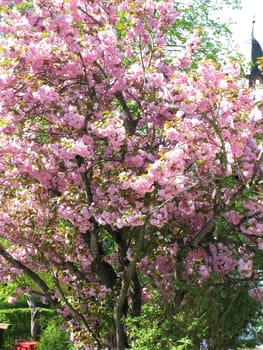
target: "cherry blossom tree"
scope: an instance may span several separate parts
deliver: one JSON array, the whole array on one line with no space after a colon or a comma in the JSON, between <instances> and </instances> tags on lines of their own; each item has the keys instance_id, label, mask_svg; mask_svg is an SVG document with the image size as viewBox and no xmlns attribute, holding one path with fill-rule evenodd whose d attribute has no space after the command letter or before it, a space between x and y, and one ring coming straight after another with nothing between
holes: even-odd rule
<instances>
[{"instance_id":1,"label":"cherry blossom tree","mask_svg":"<svg viewBox=\"0 0 263 350\"><path fill-rule=\"evenodd\" d=\"M251 285L251 295L262 301L260 289L252 289L258 279L257 257L262 249L262 93L240 88L238 64L219 65L205 60L194 71L190 69L191 56L200 43L199 31L195 31L182 52L167 57L165 46L178 15L172 0L50 1L34 1L34 9L19 12L16 6L10 7L8 1L1 1L0 111L1 115L0 147L1 193L0 231L1 281L6 283L25 274L38 286L47 302L63 315L82 349L125 349L128 345L126 318L140 316L143 305L153 298L153 290L163 299L179 307L185 300L188 286L206 283L212 275L214 280L224 277L244 280Z\"/></svg>"}]
</instances>

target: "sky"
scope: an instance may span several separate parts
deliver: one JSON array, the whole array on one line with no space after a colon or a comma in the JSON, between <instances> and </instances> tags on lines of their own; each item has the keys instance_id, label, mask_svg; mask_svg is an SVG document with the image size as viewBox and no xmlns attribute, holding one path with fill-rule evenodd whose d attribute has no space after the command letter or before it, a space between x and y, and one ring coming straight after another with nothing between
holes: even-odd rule
<instances>
[{"instance_id":1,"label":"sky","mask_svg":"<svg viewBox=\"0 0 263 350\"><path fill-rule=\"evenodd\" d=\"M251 61L251 37L253 17L255 19L254 28L254 37L260 44L263 50L263 0L241 0L242 10L227 10L223 11L222 16L223 18L230 19L235 22L231 27L233 33L233 37L234 41L238 44L240 48L240 52L245 56L246 61Z\"/></svg>"}]
</instances>

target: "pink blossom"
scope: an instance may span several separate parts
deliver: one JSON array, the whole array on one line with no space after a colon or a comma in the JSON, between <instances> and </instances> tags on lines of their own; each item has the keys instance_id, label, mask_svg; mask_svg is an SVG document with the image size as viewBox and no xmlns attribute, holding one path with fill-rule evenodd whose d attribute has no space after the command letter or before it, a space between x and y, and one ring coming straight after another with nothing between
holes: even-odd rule
<instances>
[{"instance_id":1,"label":"pink blossom","mask_svg":"<svg viewBox=\"0 0 263 350\"><path fill-rule=\"evenodd\" d=\"M190 54L194 53L200 45L201 41L199 30L195 29L192 36L188 42L186 43L187 49Z\"/></svg>"},{"instance_id":2,"label":"pink blossom","mask_svg":"<svg viewBox=\"0 0 263 350\"><path fill-rule=\"evenodd\" d=\"M242 215L238 212L234 210L231 211L224 214L224 218L232 224L234 225L238 225L239 224L242 217Z\"/></svg>"},{"instance_id":3,"label":"pink blossom","mask_svg":"<svg viewBox=\"0 0 263 350\"><path fill-rule=\"evenodd\" d=\"M16 293L19 295L23 295L25 293L25 289L20 288L16 288Z\"/></svg>"},{"instance_id":4,"label":"pink blossom","mask_svg":"<svg viewBox=\"0 0 263 350\"><path fill-rule=\"evenodd\" d=\"M173 268L171 259L168 257L162 256L158 256L156 259L156 263L155 267L158 271L163 277L167 277L170 276L170 278L172 273L173 275Z\"/></svg>"},{"instance_id":5,"label":"pink blossom","mask_svg":"<svg viewBox=\"0 0 263 350\"><path fill-rule=\"evenodd\" d=\"M11 304L15 303L17 301L17 297L15 296L10 296L8 299L8 303Z\"/></svg>"},{"instance_id":6,"label":"pink blossom","mask_svg":"<svg viewBox=\"0 0 263 350\"><path fill-rule=\"evenodd\" d=\"M73 127L77 129L81 129L84 125L85 117L80 115L76 113L75 113L70 112L65 114L63 119L67 124L69 127Z\"/></svg>"},{"instance_id":7,"label":"pink blossom","mask_svg":"<svg viewBox=\"0 0 263 350\"><path fill-rule=\"evenodd\" d=\"M218 246L211 244L210 243L210 248L212 255L213 267L215 272L221 274L227 274L231 272L235 266L236 265L236 261L235 260L232 256L232 252L229 247L226 246L219 242Z\"/></svg>"},{"instance_id":8,"label":"pink blossom","mask_svg":"<svg viewBox=\"0 0 263 350\"><path fill-rule=\"evenodd\" d=\"M258 239L258 249L263 250L263 239Z\"/></svg>"},{"instance_id":9,"label":"pink blossom","mask_svg":"<svg viewBox=\"0 0 263 350\"><path fill-rule=\"evenodd\" d=\"M263 304L263 289L260 287L256 287L258 288L250 289L248 295L249 293L249 296L256 300L262 304Z\"/></svg>"},{"instance_id":10,"label":"pink blossom","mask_svg":"<svg viewBox=\"0 0 263 350\"><path fill-rule=\"evenodd\" d=\"M181 215L192 215L195 210L195 208L194 204L191 200L187 201L183 200L185 201L180 201L178 207L179 211L183 214Z\"/></svg>"},{"instance_id":11,"label":"pink blossom","mask_svg":"<svg viewBox=\"0 0 263 350\"><path fill-rule=\"evenodd\" d=\"M211 273L211 267L209 267L206 265L201 265L199 269L199 273L201 277L201 280L204 281L209 278L209 277Z\"/></svg>"},{"instance_id":12,"label":"pink blossom","mask_svg":"<svg viewBox=\"0 0 263 350\"><path fill-rule=\"evenodd\" d=\"M242 277L249 278L252 276L253 270L253 262L250 260L245 260L241 258L241 259L238 260L238 270Z\"/></svg>"}]
</instances>

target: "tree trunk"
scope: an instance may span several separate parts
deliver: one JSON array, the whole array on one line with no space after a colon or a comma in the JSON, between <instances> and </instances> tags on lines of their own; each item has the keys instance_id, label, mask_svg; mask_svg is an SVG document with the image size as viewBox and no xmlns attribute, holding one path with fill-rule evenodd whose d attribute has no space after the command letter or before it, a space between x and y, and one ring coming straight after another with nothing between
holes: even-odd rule
<instances>
[{"instance_id":1,"label":"tree trunk","mask_svg":"<svg viewBox=\"0 0 263 350\"><path fill-rule=\"evenodd\" d=\"M118 297L114 307L114 319L115 323L116 341L116 350L125 350L127 347L127 340L122 319L124 315L124 310L127 299L128 291L132 280L136 272L136 261L132 261L128 266L127 270L125 271L124 271L122 280L121 289Z\"/></svg>"},{"instance_id":2,"label":"tree trunk","mask_svg":"<svg viewBox=\"0 0 263 350\"><path fill-rule=\"evenodd\" d=\"M31 336L32 340L38 340L40 335L39 319L40 313L40 308L35 306L35 302L31 294L28 298L27 302L30 308L31 316L31 328L30 326L31 332Z\"/></svg>"}]
</instances>

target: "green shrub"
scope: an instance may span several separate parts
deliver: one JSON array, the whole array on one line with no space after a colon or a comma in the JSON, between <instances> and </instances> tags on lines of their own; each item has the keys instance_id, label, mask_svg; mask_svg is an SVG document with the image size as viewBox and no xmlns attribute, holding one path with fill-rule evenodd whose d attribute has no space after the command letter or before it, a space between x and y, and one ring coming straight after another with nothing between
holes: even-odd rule
<instances>
[{"instance_id":1,"label":"green shrub","mask_svg":"<svg viewBox=\"0 0 263 350\"><path fill-rule=\"evenodd\" d=\"M226 277L218 277L213 280L213 275L208 283L203 283L202 285L194 284L177 302L176 295L173 301L167 302L154 291L152 299L142 306L142 316L127 318L125 321L132 350L154 350L158 349L167 350L186 350L199 349L200 343L203 339L207 339L209 343L209 348L214 350L233 349L237 349L241 339L239 336L244 333L252 319L256 317L261 309L261 305L249 296L248 292L249 288L249 284L241 281L234 281ZM260 326L257 331L258 337L260 336ZM178 287L177 294L180 298L180 290ZM255 341L252 338L251 345L255 345Z\"/></svg>"},{"instance_id":2,"label":"green shrub","mask_svg":"<svg viewBox=\"0 0 263 350\"><path fill-rule=\"evenodd\" d=\"M70 343L69 335L66 331L61 328L62 320L58 317L54 318L48 322L48 324L42 333L40 339L40 345L38 346L38 350L72 350L73 346L71 342Z\"/></svg>"}]
</instances>

